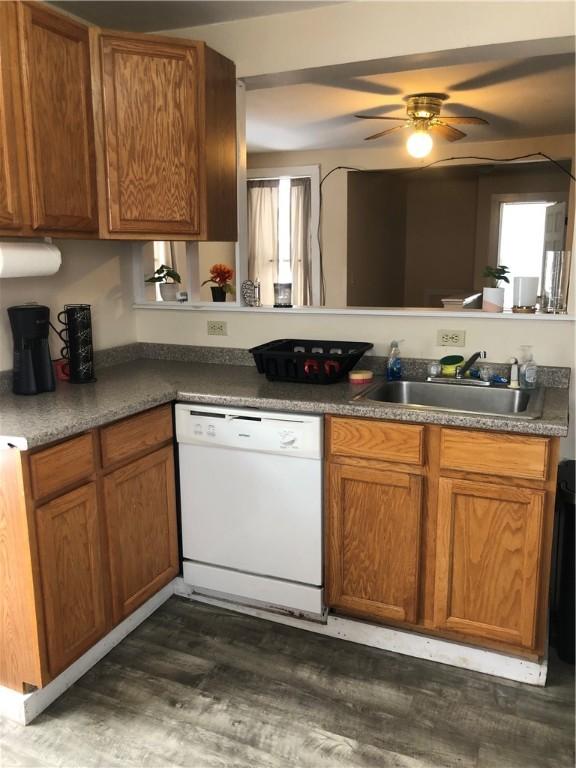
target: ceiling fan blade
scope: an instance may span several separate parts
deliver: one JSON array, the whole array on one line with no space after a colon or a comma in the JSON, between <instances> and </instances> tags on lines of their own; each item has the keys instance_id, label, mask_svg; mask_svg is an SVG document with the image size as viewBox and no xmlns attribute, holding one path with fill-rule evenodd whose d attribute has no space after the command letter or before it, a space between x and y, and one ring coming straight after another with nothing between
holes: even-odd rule
<instances>
[{"instance_id":1,"label":"ceiling fan blade","mask_svg":"<svg viewBox=\"0 0 576 768\"><path fill-rule=\"evenodd\" d=\"M474 124L489 125L488 121L483 118L475 116L449 116L441 115L441 122L449 122L452 124Z\"/></svg>"},{"instance_id":2,"label":"ceiling fan blade","mask_svg":"<svg viewBox=\"0 0 576 768\"><path fill-rule=\"evenodd\" d=\"M376 139L401 129L405 126L396 126L394 127L386 130L367 137L363 140L371 140Z\"/></svg>"},{"instance_id":3,"label":"ceiling fan blade","mask_svg":"<svg viewBox=\"0 0 576 768\"><path fill-rule=\"evenodd\" d=\"M399 117L379 116L356 114L355 113L354 117L362 119L386 120L396 120L396 121L400 120L405 121L407 117Z\"/></svg>"},{"instance_id":4,"label":"ceiling fan blade","mask_svg":"<svg viewBox=\"0 0 576 768\"><path fill-rule=\"evenodd\" d=\"M442 123L438 123L432 126L428 129L438 134L447 140L453 142L462 139L467 135L465 133L451 126Z\"/></svg>"}]
</instances>

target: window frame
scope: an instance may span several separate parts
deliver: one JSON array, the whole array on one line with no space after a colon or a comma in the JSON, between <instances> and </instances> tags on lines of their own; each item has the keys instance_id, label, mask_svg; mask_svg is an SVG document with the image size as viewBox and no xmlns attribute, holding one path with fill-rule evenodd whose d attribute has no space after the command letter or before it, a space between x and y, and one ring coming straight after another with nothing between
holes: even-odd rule
<instances>
[{"instance_id":1,"label":"window frame","mask_svg":"<svg viewBox=\"0 0 576 768\"><path fill-rule=\"evenodd\" d=\"M246 182L255 179L274 179L306 177L310 178L311 190L310 232L311 278L312 306L321 306L321 279L320 248L318 236L320 221L320 165L308 165L306 166L289 166L270 168L248 168L246 172ZM241 256L247 268L248 256L247 250Z\"/></svg>"}]
</instances>

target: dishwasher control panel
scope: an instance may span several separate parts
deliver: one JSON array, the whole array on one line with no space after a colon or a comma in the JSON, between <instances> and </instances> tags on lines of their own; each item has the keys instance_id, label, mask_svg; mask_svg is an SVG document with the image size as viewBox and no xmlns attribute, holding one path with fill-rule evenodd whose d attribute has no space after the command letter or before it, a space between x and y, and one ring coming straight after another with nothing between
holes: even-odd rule
<instances>
[{"instance_id":1,"label":"dishwasher control panel","mask_svg":"<svg viewBox=\"0 0 576 768\"><path fill-rule=\"evenodd\" d=\"M306 415L269 412L254 410L201 406L190 403L177 403L176 408L176 430L178 443L183 443L235 448L254 451L269 452L308 458L322 458L322 417Z\"/></svg>"}]
</instances>

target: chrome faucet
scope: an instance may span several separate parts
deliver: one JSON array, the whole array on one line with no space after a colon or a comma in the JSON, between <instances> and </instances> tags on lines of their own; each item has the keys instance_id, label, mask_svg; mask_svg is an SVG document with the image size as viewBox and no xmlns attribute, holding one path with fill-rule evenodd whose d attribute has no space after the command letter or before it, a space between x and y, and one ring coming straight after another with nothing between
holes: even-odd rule
<instances>
[{"instance_id":1,"label":"chrome faucet","mask_svg":"<svg viewBox=\"0 0 576 768\"><path fill-rule=\"evenodd\" d=\"M463 379L468 371L474 364L478 359L485 359L487 355L485 351L480 351L474 353L463 365L456 368L455 378L459 379Z\"/></svg>"}]
</instances>

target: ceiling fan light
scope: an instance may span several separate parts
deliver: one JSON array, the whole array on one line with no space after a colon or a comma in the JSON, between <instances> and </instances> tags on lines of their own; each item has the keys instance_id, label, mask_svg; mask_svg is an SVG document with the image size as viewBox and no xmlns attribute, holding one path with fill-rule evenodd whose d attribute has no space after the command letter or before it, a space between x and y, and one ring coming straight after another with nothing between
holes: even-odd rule
<instances>
[{"instance_id":1,"label":"ceiling fan light","mask_svg":"<svg viewBox=\"0 0 576 768\"><path fill-rule=\"evenodd\" d=\"M432 149L433 145L433 140L427 130L415 130L409 137L406 143L407 152L414 158L422 158L428 155Z\"/></svg>"}]
</instances>

